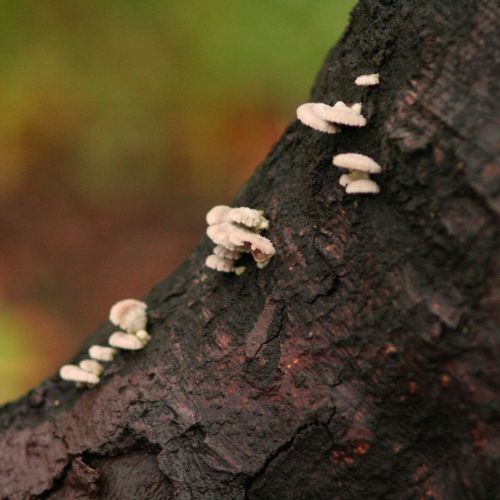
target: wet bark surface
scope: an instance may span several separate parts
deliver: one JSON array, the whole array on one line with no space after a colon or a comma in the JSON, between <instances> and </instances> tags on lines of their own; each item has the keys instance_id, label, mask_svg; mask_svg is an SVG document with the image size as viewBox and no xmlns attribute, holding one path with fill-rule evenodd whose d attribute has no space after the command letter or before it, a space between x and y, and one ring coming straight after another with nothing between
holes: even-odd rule
<instances>
[{"instance_id":1,"label":"wet bark surface","mask_svg":"<svg viewBox=\"0 0 500 500\"><path fill-rule=\"evenodd\" d=\"M259 271L251 263L241 277L213 272L202 264L213 246L205 237L177 272L153 288L148 296L150 343L140 352L119 354L96 387L82 391L54 376L20 400L0 409L0 492L2 498L127 498L234 499L389 498L482 499L498 497L499 435L500 273L500 198L498 73L500 50L498 38L500 6L496 0L445 0L437 2L361 0L341 42L331 51L313 86L312 100L323 102L362 102L368 126L358 129L345 128L337 135L321 134L294 121L233 203L263 209L272 223L267 235L278 250L268 267ZM347 195L337 182L342 172L330 164L333 153L358 152L371 156L383 166L379 196ZM373 72L381 73L381 86L366 89L352 85L356 75ZM82 359L91 343L104 343L114 328L105 323L89 340L75 360Z\"/></svg>"}]
</instances>

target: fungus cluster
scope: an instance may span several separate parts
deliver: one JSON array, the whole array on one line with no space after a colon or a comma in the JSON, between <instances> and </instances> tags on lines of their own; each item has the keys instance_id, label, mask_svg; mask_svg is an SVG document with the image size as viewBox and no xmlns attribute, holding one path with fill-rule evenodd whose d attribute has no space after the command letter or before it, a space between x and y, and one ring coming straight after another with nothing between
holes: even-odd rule
<instances>
[{"instance_id":1,"label":"fungus cluster","mask_svg":"<svg viewBox=\"0 0 500 500\"><path fill-rule=\"evenodd\" d=\"M355 80L355 85L360 86L374 86L379 84L379 76L378 72L373 74L367 74L358 76Z\"/></svg>"},{"instance_id":2,"label":"fungus cluster","mask_svg":"<svg viewBox=\"0 0 500 500\"><path fill-rule=\"evenodd\" d=\"M247 252L251 255L259 268L264 268L276 252L271 241L260 234L263 230L268 229L269 223L262 211L245 207L232 208L221 204L212 208L206 215L206 220L208 225L207 232L208 237L216 244L212 254L207 257L205 263L208 267L220 272L241 274L247 269L243 266L236 266L236 262Z\"/></svg>"},{"instance_id":3,"label":"fungus cluster","mask_svg":"<svg viewBox=\"0 0 500 500\"><path fill-rule=\"evenodd\" d=\"M333 106L323 103L307 103L300 105L297 109L297 118L304 124L320 132L333 134L339 132L339 126L358 127L364 127L367 123L366 119L362 114L362 103L347 105L342 101L338 101ZM371 158L365 155L357 153L346 153L333 156L333 164L338 167L348 169L349 173L342 175L339 180L340 185L345 188L347 194L374 194L379 193L380 189L377 183L370 178L370 174L378 174L382 170L379 164ZM356 86L371 86L379 84L379 73L360 75L355 80Z\"/></svg>"},{"instance_id":4,"label":"fungus cluster","mask_svg":"<svg viewBox=\"0 0 500 500\"><path fill-rule=\"evenodd\" d=\"M377 183L370 179L370 174L379 174L382 169L378 163L368 156L356 153L339 154L334 156L332 161L334 166L341 168L349 169L349 173L341 176L339 180L339 184L346 189L346 193L350 194L363 193L378 193L380 189Z\"/></svg>"},{"instance_id":5,"label":"fungus cluster","mask_svg":"<svg viewBox=\"0 0 500 500\"><path fill-rule=\"evenodd\" d=\"M366 119L361 113L362 106L361 103L356 103L351 106L346 105L343 101L339 101L332 106L322 103L307 103L300 105L297 109L297 118L306 125L321 132L333 134L339 131L338 125L361 127L366 126Z\"/></svg>"},{"instance_id":6,"label":"fungus cluster","mask_svg":"<svg viewBox=\"0 0 500 500\"><path fill-rule=\"evenodd\" d=\"M142 349L150 339L150 335L146 332L147 314L147 305L143 302L133 299L126 299L116 303L111 307L109 318L112 323L123 330L112 333L108 340L109 346L93 345L88 350L90 358L80 361L78 365L63 365L59 371L60 377L64 380L75 382L78 386L94 385L98 383L104 370L102 362L111 362L117 354L117 349L132 350Z\"/></svg>"}]
</instances>

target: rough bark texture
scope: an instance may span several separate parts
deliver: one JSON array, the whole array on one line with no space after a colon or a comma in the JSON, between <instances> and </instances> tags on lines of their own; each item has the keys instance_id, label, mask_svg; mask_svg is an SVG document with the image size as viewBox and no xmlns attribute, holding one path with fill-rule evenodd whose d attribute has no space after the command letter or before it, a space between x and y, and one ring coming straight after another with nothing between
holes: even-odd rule
<instances>
[{"instance_id":1,"label":"rough bark texture","mask_svg":"<svg viewBox=\"0 0 500 500\"><path fill-rule=\"evenodd\" d=\"M119 355L96 388L81 391L54 376L21 400L2 408L0 434L0 491L4 498L147 498L352 499L395 498L477 499L498 498L499 434L500 185L498 116L499 6L498 0L399 0L361 0L343 39L330 53L313 89L313 101L362 101L369 126L326 136L294 122L233 203L263 208L271 221L270 237L278 251L268 268L259 272L253 265L241 278L208 271L202 263L212 247L206 237L179 270L152 290L147 299L151 311L149 328L154 338L143 352ZM337 183L341 172L330 164L334 152L358 151L377 158L384 167L378 196L347 196ZM381 85L369 90L352 85L358 73L380 71ZM106 341L112 325L104 325L87 344Z\"/></svg>"}]
</instances>

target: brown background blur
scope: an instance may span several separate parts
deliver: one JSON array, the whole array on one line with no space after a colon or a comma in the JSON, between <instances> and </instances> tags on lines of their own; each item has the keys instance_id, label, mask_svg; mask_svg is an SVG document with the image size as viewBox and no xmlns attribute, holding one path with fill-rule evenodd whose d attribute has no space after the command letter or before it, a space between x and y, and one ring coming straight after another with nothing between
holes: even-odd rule
<instances>
[{"instance_id":1,"label":"brown background blur","mask_svg":"<svg viewBox=\"0 0 500 500\"><path fill-rule=\"evenodd\" d=\"M214 204L229 202L294 116L296 106L306 100L314 77L329 48L337 40L345 26L355 0L261 0L255 3L244 0L83 0L75 3L64 0L0 0L0 403L17 397L62 365L107 315L111 303L126 297L140 297L181 263L204 230L204 213Z\"/></svg>"}]
</instances>

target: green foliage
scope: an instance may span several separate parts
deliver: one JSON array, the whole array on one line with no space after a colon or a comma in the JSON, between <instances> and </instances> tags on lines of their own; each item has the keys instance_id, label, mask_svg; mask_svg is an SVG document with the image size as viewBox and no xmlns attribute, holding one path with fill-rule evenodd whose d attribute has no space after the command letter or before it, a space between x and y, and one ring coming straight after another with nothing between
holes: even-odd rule
<instances>
[{"instance_id":1,"label":"green foliage","mask_svg":"<svg viewBox=\"0 0 500 500\"><path fill-rule=\"evenodd\" d=\"M29 130L44 130L43 142L53 149L58 159L69 157L71 176L77 189L91 196L127 195L134 192L149 192L164 181L175 178L172 147L196 148L200 138L189 136L189 121L203 121L205 116L224 114L242 103L248 103L264 112L271 106L275 113L291 116L296 103L306 98L311 81L328 49L341 34L354 1L262 0L258 2L218 0L208 2L200 0L120 0L69 2L62 0L35 2L28 0L3 0L0 4L0 69L2 76L0 83L0 143L7 157L0 184L29 174L25 154L18 155ZM215 161L191 165L192 176L215 167ZM142 175L129 175L134 165L140 165ZM36 149L33 153L38 168L43 159ZM208 119L203 125L208 128L212 125ZM215 116L215 123L224 118ZM222 143L226 137L216 137Z\"/></svg>"}]
</instances>

